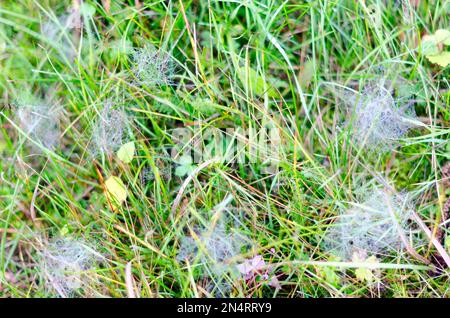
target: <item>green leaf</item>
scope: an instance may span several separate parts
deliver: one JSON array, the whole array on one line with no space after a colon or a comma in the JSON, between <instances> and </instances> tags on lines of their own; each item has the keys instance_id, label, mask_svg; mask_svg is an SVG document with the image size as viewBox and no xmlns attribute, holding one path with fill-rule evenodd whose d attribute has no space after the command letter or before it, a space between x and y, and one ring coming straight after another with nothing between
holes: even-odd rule
<instances>
[{"instance_id":1,"label":"green leaf","mask_svg":"<svg viewBox=\"0 0 450 318\"><path fill-rule=\"evenodd\" d=\"M274 89L272 84L265 81L263 77L258 74L255 70L248 68L244 67L240 67L237 71L238 71L238 75L240 79L244 86L250 90L256 95L262 95L266 93L271 97L277 97L278 95L276 90Z\"/></svg>"},{"instance_id":2,"label":"green leaf","mask_svg":"<svg viewBox=\"0 0 450 318\"><path fill-rule=\"evenodd\" d=\"M450 250L450 235L448 235L445 240L445 247L449 252Z\"/></svg>"},{"instance_id":3,"label":"green leaf","mask_svg":"<svg viewBox=\"0 0 450 318\"><path fill-rule=\"evenodd\" d=\"M112 59L123 57L121 56L126 56L132 53L133 48L132 43L130 40L114 40L116 41L112 41L109 47L109 54L110 58L114 58Z\"/></svg>"},{"instance_id":4,"label":"green leaf","mask_svg":"<svg viewBox=\"0 0 450 318\"><path fill-rule=\"evenodd\" d=\"M182 155L184 156L180 157L178 163L181 165L188 165L192 164L192 160L191 156L187 155Z\"/></svg>"},{"instance_id":5,"label":"green leaf","mask_svg":"<svg viewBox=\"0 0 450 318\"><path fill-rule=\"evenodd\" d=\"M67 225L66 223L60 231L60 236L64 236L63 237L67 235L69 232L69 230Z\"/></svg>"},{"instance_id":6,"label":"green leaf","mask_svg":"<svg viewBox=\"0 0 450 318\"><path fill-rule=\"evenodd\" d=\"M321 276L329 283L335 286L337 286L338 285L340 281L340 277L337 272L337 270L335 267L325 266L324 267L319 269Z\"/></svg>"},{"instance_id":7,"label":"green leaf","mask_svg":"<svg viewBox=\"0 0 450 318\"><path fill-rule=\"evenodd\" d=\"M191 156L189 155L183 155L183 156L179 158L178 162L176 162L180 165L175 169L175 175L179 177L182 177L188 174L194 170L195 168L195 166L191 163L193 162Z\"/></svg>"},{"instance_id":8,"label":"green leaf","mask_svg":"<svg viewBox=\"0 0 450 318\"><path fill-rule=\"evenodd\" d=\"M187 174L189 169L188 168L187 166L178 166L175 170L175 175L179 177L182 177Z\"/></svg>"},{"instance_id":9,"label":"green leaf","mask_svg":"<svg viewBox=\"0 0 450 318\"><path fill-rule=\"evenodd\" d=\"M88 17L92 17L95 13L96 12L96 8L93 6L87 3L83 3L80 8L80 10L81 14Z\"/></svg>"},{"instance_id":10,"label":"green leaf","mask_svg":"<svg viewBox=\"0 0 450 318\"><path fill-rule=\"evenodd\" d=\"M105 186L108 192L111 196L114 202L120 205L121 204L126 200L127 196L127 192L126 188L121 179L115 176L110 176L105 182Z\"/></svg>"},{"instance_id":11,"label":"green leaf","mask_svg":"<svg viewBox=\"0 0 450 318\"><path fill-rule=\"evenodd\" d=\"M302 89L306 89L310 84L312 80L314 77L314 63L312 60L308 60L303 66L298 76L299 82L302 88Z\"/></svg>"},{"instance_id":12,"label":"green leaf","mask_svg":"<svg viewBox=\"0 0 450 318\"><path fill-rule=\"evenodd\" d=\"M120 160L125 163L130 163L132 160L134 156L135 149L135 145L134 142L129 142L125 144L121 146L122 147L118 150L117 155Z\"/></svg>"},{"instance_id":13,"label":"green leaf","mask_svg":"<svg viewBox=\"0 0 450 318\"><path fill-rule=\"evenodd\" d=\"M221 108L222 108L219 104L215 103L209 99L196 98L196 99L192 101L191 105L195 108L194 109L203 114L207 115L211 115L215 113L218 113Z\"/></svg>"}]
</instances>

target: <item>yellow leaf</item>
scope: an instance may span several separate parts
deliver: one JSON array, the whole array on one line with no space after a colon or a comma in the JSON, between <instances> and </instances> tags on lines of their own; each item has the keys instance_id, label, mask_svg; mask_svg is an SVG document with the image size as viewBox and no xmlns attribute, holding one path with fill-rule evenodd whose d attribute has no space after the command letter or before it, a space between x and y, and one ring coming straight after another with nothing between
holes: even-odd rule
<instances>
[{"instance_id":1,"label":"yellow leaf","mask_svg":"<svg viewBox=\"0 0 450 318\"><path fill-rule=\"evenodd\" d=\"M435 41L438 43L442 43L446 45L450 45L450 31L444 29L440 29L436 31L434 35Z\"/></svg>"},{"instance_id":2,"label":"yellow leaf","mask_svg":"<svg viewBox=\"0 0 450 318\"><path fill-rule=\"evenodd\" d=\"M129 142L125 144L121 146L122 147L118 150L117 155L120 160L125 163L128 163L132 161L134 155L135 149L135 147L134 142Z\"/></svg>"},{"instance_id":3,"label":"yellow leaf","mask_svg":"<svg viewBox=\"0 0 450 318\"><path fill-rule=\"evenodd\" d=\"M422 37L421 45L422 49L422 54L428 57L431 56L438 56L444 53L443 49L443 45L450 45L450 31L443 29L439 29L432 35L426 35Z\"/></svg>"},{"instance_id":4,"label":"yellow leaf","mask_svg":"<svg viewBox=\"0 0 450 318\"><path fill-rule=\"evenodd\" d=\"M426 56L430 55L437 54L439 53L439 49L436 42L435 37L432 35L427 35L423 36L421 45L422 47L422 54L424 54Z\"/></svg>"},{"instance_id":5,"label":"yellow leaf","mask_svg":"<svg viewBox=\"0 0 450 318\"><path fill-rule=\"evenodd\" d=\"M363 267L360 267L355 270L355 274L357 279L363 282L363 281L372 282L374 278L374 273L373 275L372 269L365 267L361 266ZM361 264L367 263L371 263L375 264L378 263L377 257L373 256L370 257L365 260L361 258L358 254L359 253L354 253L352 257L352 261L356 263L363 263Z\"/></svg>"},{"instance_id":6,"label":"yellow leaf","mask_svg":"<svg viewBox=\"0 0 450 318\"><path fill-rule=\"evenodd\" d=\"M107 190L111 196L114 201L120 205L121 204L126 200L127 196L127 192L126 188L121 179L115 176L111 176L105 181L105 185Z\"/></svg>"},{"instance_id":7,"label":"yellow leaf","mask_svg":"<svg viewBox=\"0 0 450 318\"><path fill-rule=\"evenodd\" d=\"M426 56L428 60L432 63L437 64L443 67L446 67L449 63L450 65L450 52L446 51L445 52L441 52L441 53L436 55L432 55Z\"/></svg>"}]
</instances>

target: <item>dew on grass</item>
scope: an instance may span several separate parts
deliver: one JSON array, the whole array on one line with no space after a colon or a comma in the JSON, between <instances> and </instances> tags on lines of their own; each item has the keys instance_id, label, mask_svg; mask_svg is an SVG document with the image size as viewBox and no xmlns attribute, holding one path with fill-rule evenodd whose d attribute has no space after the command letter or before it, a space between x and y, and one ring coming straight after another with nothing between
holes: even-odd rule
<instances>
[{"instance_id":1,"label":"dew on grass","mask_svg":"<svg viewBox=\"0 0 450 318\"><path fill-rule=\"evenodd\" d=\"M109 155L114 151L120 148L126 139L127 116L123 108L124 107L115 107L111 101L107 101L101 110L94 124L92 131L92 141L93 145L92 149L92 155L95 156L103 153Z\"/></svg>"},{"instance_id":2,"label":"dew on grass","mask_svg":"<svg viewBox=\"0 0 450 318\"><path fill-rule=\"evenodd\" d=\"M174 64L169 54L160 49L158 50L150 46L148 46L143 48L135 49L132 56L134 66L132 70L139 83L139 84L151 87L159 85L170 85L174 70Z\"/></svg>"},{"instance_id":3,"label":"dew on grass","mask_svg":"<svg viewBox=\"0 0 450 318\"><path fill-rule=\"evenodd\" d=\"M212 231L205 229L197 234L198 238L187 236L182 238L180 247L177 259L181 261L187 258L192 261L198 258L200 263L209 264L211 265L215 274L221 275L227 270L230 259L240 254L241 252L241 248L247 244L246 240L243 235L226 231L225 225L222 223L218 223Z\"/></svg>"},{"instance_id":4,"label":"dew on grass","mask_svg":"<svg viewBox=\"0 0 450 318\"><path fill-rule=\"evenodd\" d=\"M154 168L149 165L145 165L142 169L139 174L139 178L141 183L141 186L144 187L151 182L155 180L156 177ZM160 178L164 180L169 180L171 177L172 173L172 169L171 165L164 162L162 161L164 160L160 160L156 162L156 168L158 172Z\"/></svg>"},{"instance_id":5,"label":"dew on grass","mask_svg":"<svg viewBox=\"0 0 450 318\"><path fill-rule=\"evenodd\" d=\"M43 100L29 100L27 101L17 101L15 108L15 112L18 123L20 127L31 139L49 149L54 149L59 143L61 133L59 125L60 115L60 111L56 106L52 106Z\"/></svg>"},{"instance_id":6,"label":"dew on grass","mask_svg":"<svg viewBox=\"0 0 450 318\"><path fill-rule=\"evenodd\" d=\"M380 84L374 84L364 88L360 93L349 97L349 102L347 106L348 118L347 124L351 126L353 139L359 146L363 146L366 150L373 151L386 151L395 148L398 144L399 139L403 137L407 132L415 126L413 122L416 117L414 109L411 104L403 104L399 105L394 98L389 89Z\"/></svg>"},{"instance_id":7,"label":"dew on grass","mask_svg":"<svg viewBox=\"0 0 450 318\"><path fill-rule=\"evenodd\" d=\"M72 297L76 292L89 284L89 271L95 270L102 257L96 250L85 241L80 239L64 238L58 238L49 242L42 250L40 254L41 260L41 267L47 288L55 292L62 297Z\"/></svg>"},{"instance_id":8,"label":"dew on grass","mask_svg":"<svg viewBox=\"0 0 450 318\"><path fill-rule=\"evenodd\" d=\"M407 193L394 194L389 194L383 190L377 189L368 193L362 202L352 204L350 208L342 212L337 218L335 222L331 224L325 238L325 242L326 248L336 255L345 259L350 259L354 252L365 252L372 255L385 253L388 254L405 248L401 235L402 233L407 239L414 231L411 221L411 217L413 212L412 204Z\"/></svg>"},{"instance_id":9,"label":"dew on grass","mask_svg":"<svg viewBox=\"0 0 450 318\"><path fill-rule=\"evenodd\" d=\"M181 238L180 245L177 257L178 262L188 260L191 265L194 264L201 266L201 275L208 281L207 290L216 296L223 297L229 294L233 287L233 281L237 281L240 276L239 272L236 266L243 249L248 248L251 244L248 237L234 229L227 229L225 220L220 220L217 224L194 230L196 237L192 236L185 236Z\"/></svg>"},{"instance_id":10,"label":"dew on grass","mask_svg":"<svg viewBox=\"0 0 450 318\"><path fill-rule=\"evenodd\" d=\"M72 30L76 28L81 28L81 17L76 11L72 11L61 15L53 19L50 19L44 22L41 27L41 34L48 39L50 43L58 49L62 55L66 57L70 60L74 59L76 55L76 48L72 40Z\"/></svg>"}]
</instances>

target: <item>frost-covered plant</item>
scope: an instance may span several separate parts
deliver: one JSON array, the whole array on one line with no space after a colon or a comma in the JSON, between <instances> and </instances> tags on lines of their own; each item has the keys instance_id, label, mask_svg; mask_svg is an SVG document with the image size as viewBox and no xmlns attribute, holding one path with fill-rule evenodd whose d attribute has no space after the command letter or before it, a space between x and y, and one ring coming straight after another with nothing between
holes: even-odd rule
<instances>
[{"instance_id":1,"label":"frost-covered plant","mask_svg":"<svg viewBox=\"0 0 450 318\"><path fill-rule=\"evenodd\" d=\"M16 117L20 128L34 140L35 142L40 143L47 148L53 149L58 145L60 137L60 129L59 125L60 115L60 111L58 107L48 105L47 101L39 100L33 100L31 99L26 101L24 100L16 102L15 111Z\"/></svg>"},{"instance_id":2,"label":"frost-covered plant","mask_svg":"<svg viewBox=\"0 0 450 318\"><path fill-rule=\"evenodd\" d=\"M373 84L363 89L360 93L349 97L349 101L347 110L349 117L348 123L352 125L352 133L353 139L358 145L363 146L370 151L385 151L393 148L398 144L398 140L414 127L415 112L413 107L409 104L399 105L392 95L389 89L383 84Z\"/></svg>"},{"instance_id":3,"label":"frost-covered plant","mask_svg":"<svg viewBox=\"0 0 450 318\"><path fill-rule=\"evenodd\" d=\"M111 101L107 101L101 110L95 123L92 132L92 141L94 146L91 153L95 156L102 153L109 154L118 149L124 142L126 138L127 116L123 108L118 106L116 109Z\"/></svg>"},{"instance_id":4,"label":"frost-covered plant","mask_svg":"<svg viewBox=\"0 0 450 318\"><path fill-rule=\"evenodd\" d=\"M47 288L55 292L62 297L71 297L79 290L89 285L91 280L88 272L94 270L103 257L91 246L85 241L80 239L62 238L57 238L45 245L40 254L41 262L41 268L45 283Z\"/></svg>"},{"instance_id":5,"label":"frost-covered plant","mask_svg":"<svg viewBox=\"0 0 450 318\"><path fill-rule=\"evenodd\" d=\"M134 66L132 70L139 83L139 84L148 86L165 85L170 85L174 70L174 64L169 54L160 49L158 50L152 47L148 46L140 49L135 49L132 56Z\"/></svg>"},{"instance_id":6,"label":"frost-covered plant","mask_svg":"<svg viewBox=\"0 0 450 318\"><path fill-rule=\"evenodd\" d=\"M412 227L411 218L413 211L412 203L407 193L391 194L383 190L377 189L368 193L365 199L360 203L353 203L352 207L342 212L330 227L325 238L326 247L333 253L345 259L350 259L355 252L364 252L370 255L393 252L405 248L405 244L409 239L411 234L414 232Z\"/></svg>"}]
</instances>

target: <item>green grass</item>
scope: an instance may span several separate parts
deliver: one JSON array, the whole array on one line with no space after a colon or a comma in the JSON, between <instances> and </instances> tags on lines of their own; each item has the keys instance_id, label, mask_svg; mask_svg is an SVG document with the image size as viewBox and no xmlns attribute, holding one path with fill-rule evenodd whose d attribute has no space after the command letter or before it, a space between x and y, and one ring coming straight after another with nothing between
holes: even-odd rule
<instances>
[{"instance_id":1,"label":"green grass","mask_svg":"<svg viewBox=\"0 0 450 318\"><path fill-rule=\"evenodd\" d=\"M430 63L420 50L421 37L441 29L449 29L449 1L218 1L86 1L80 12L84 27L63 29L58 19L80 1L3 0L0 5L0 175L0 297L54 297L59 295L43 276L42 251L56 237L83 239L104 257L83 276L83 284L70 295L77 297L217 297L442 297L449 294L449 272L440 252L423 231L419 231L420 244L411 244L421 259L405 249L377 256L377 266L335 257L326 247L324 237L340 212L374 187L380 187L380 176L398 191L408 191L414 201L414 212L450 254L448 222L450 191L441 168L450 160L449 68ZM369 151L352 140L345 113L348 88L357 90L384 79L396 82L395 97L412 99L420 126L410 131L392 151ZM261 129L268 126L277 128L282 148L278 172L266 175L263 160L242 163L212 160L195 163L183 173L175 173L180 159L171 159L171 149L178 143L177 128L190 129L193 137L212 128ZM214 271L214 258L200 256L184 261L179 254L186 236L199 235L198 229L213 230L226 214L228 228L250 241L234 255L237 263L261 254L271 277L277 275L281 288L272 287L261 275L249 282L234 271L219 275ZM115 151L93 156L92 130L99 122L99 114L107 101L123 108L129 120L123 135L137 146L131 163L120 162ZM59 146L49 149L17 123L17 105L25 98L42 99L61 111ZM134 74L133 50L151 46L169 55L174 67L169 84L142 83ZM119 177L127 188L127 200L118 207L106 194L104 182L112 175ZM371 283L358 278L358 272L365 268L375 275ZM45 33L42 26L51 21L55 23ZM215 284L227 291L225 295L212 288ZM189 137L179 148L188 147ZM147 173L146 182L142 182L142 173ZM418 228L417 220L410 221Z\"/></svg>"}]
</instances>

